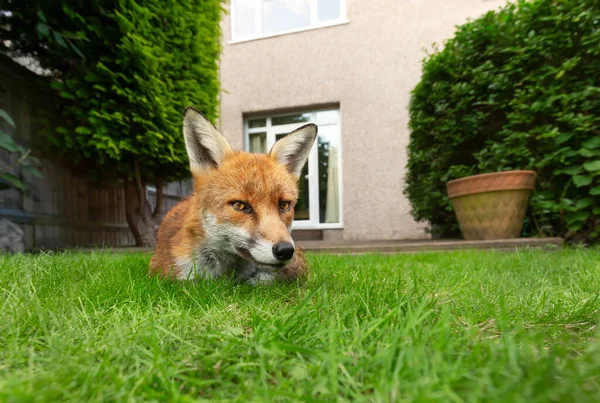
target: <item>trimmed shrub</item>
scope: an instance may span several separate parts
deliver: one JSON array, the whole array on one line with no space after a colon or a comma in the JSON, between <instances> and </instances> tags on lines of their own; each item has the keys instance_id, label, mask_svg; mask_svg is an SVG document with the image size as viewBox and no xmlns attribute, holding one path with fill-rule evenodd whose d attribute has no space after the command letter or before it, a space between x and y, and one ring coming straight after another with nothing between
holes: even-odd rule
<instances>
[{"instance_id":1,"label":"trimmed shrub","mask_svg":"<svg viewBox=\"0 0 600 403\"><path fill-rule=\"evenodd\" d=\"M63 125L50 133L50 138L58 151L93 176L100 177L114 176L122 180L125 188L127 218L138 245L150 241L160 207L161 185L168 181L181 179L189 175L187 158L181 128L182 112L187 105L194 105L214 120L217 114L219 85L217 62L220 50L220 17L222 10L220 0L63 0L59 1L20 0L7 2L0 14L0 50L16 56L28 56L38 61L41 67L49 71L51 85L64 101L62 108ZM145 190L146 183L157 185L158 202L155 211L150 213Z\"/></svg>"},{"instance_id":2,"label":"trimmed shrub","mask_svg":"<svg viewBox=\"0 0 600 403\"><path fill-rule=\"evenodd\" d=\"M405 192L412 204L414 219L430 221L432 230L443 236L458 235L458 225L445 190L446 181L470 175L514 169L532 169L538 172L537 188L532 198L528 219L532 232L547 235L564 235L580 240L593 240L599 237L600 197L600 3L593 0L536 0L517 2L458 27L455 35L441 50L427 56L424 61L422 79L412 92L410 107L410 137L408 170Z\"/></svg>"}]
</instances>

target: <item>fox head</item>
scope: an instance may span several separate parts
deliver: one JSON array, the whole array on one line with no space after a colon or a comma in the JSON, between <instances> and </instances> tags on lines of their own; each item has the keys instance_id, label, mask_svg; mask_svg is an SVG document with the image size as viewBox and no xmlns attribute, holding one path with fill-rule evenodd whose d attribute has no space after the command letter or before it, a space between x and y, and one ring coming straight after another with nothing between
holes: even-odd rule
<instances>
[{"instance_id":1,"label":"fox head","mask_svg":"<svg viewBox=\"0 0 600 403\"><path fill-rule=\"evenodd\" d=\"M194 195L197 199L198 212L206 240L221 252L233 253L252 263L261 271L271 272L281 268L293 258L295 248L291 235L291 226L298 197L298 179L317 135L317 126L313 124L303 126L276 142L268 154L254 154L243 152L234 152L225 138L206 117L190 106L184 112L183 125L184 137L194 183Z\"/></svg>"}]
</instances>

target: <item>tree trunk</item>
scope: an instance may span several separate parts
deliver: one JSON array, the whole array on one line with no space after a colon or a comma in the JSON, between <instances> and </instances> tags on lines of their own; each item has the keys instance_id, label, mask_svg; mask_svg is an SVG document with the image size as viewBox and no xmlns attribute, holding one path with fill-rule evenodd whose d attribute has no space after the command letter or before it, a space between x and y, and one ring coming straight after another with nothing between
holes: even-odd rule
<instances>
[{"instance_id":1,"label":"tree trunk","mask_svg":"<svg viewBox=\"0 0 600 403\"><path fill-rule=\"evenodd\" d=\"M164 183L161 179L157 179L156 182L156 202L154 211L151 216L155 219L159 219L161 215L161 212L163 204L163 199Z\"/></svg>"},{"instance_id":2,"label":"tree trunk","mask_svg":"<svg viewBox=\"0 0 600 403\"><path fill-rule=\"evenodd\" d=\"M135 181L125 177L123 181L124 185L126 216L128 224L133 235L137 246L154 246L156 239L156 232L159 224L158 219L158 215L154 216L152 209L146 198L146 189L140 174L139 167L136 162L136 176Z\"/></svg>"}]
</instances>

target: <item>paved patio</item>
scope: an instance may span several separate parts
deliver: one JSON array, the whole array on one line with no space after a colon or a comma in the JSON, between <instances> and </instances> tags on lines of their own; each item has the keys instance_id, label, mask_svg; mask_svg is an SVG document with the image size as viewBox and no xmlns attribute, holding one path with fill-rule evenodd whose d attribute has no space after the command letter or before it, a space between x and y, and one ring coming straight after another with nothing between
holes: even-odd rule
<instances>
[{"instance_id":1,"label":"paved patio","mask_svg":"<svg viewBox=\"0 0 600 403\"><path fill-rule=\"evenodd\" d=\"M339 242L317 241L298 241L297 243L303 250L312 252L323 253L352 254L373 253L412 253L438 251L446 251L472 249L487 249L507 251L522 248L558 249L563 247L564 242L563 238L520 238L516 239L477 241L453 240L407 240L385 241L349 241ZM133 247L129 248L111 248L111 252L144 252L151 253L152 249ZM93 249L82 249L91 251Z\"/></svg>"},{"instance_id":2,"label":"paved patio","mask_svg":"<svg viewBox=\"0 0 600 403\"><path fill-rule=\"evenodd\" d=\"M399 253L460 250L469 249L488 249L508 251L523 248L534 248L555 249L562 248L564 241L562 238L520 238L516 239L472 241L458 240L412 240L390 241L372 241L366 242L354 241L347 241L342 243L338 243L322 241L301 241L297 243L305 250L315 252L338 253L348 254L367 253Z\"/></svg>"}]
</instances>

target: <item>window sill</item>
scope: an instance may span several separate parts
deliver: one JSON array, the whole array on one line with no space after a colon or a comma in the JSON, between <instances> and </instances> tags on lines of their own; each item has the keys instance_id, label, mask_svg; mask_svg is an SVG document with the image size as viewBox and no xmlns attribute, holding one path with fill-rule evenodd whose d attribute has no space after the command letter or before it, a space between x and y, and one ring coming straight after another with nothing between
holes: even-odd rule
<instances>
[{"instance_id":1,"label":"window sill","mask_svg":"<svg viewBox=\"0 0 600 403\"><path fill-rule=\"evenodd\" d=\"M326 224L328 223L318 224L307 224L303 223L293 222L292 225L292 230L316 230L339 229L343 229L343 224L341 223L332 223Z\"/></svg>"},{"instance_id":2,"label":"window sill","mask_svg":"<svg viewBox=\"0 0 600 403\"><path fill-rule=\"evenodd\" d=\"M231 40L226 43L230 45L247 42L260 40L263 39L267 39L280 36L308 31L336 26L348 24L351 21L347 20L340 20L316 26L314 26L305 28L290 30L268 35L256 36Z\"/></svg>"}]
</instances>

